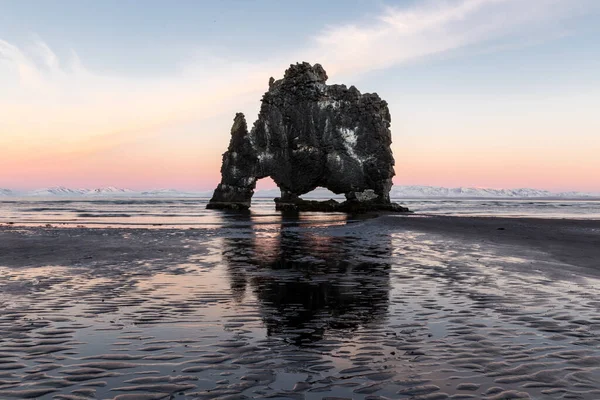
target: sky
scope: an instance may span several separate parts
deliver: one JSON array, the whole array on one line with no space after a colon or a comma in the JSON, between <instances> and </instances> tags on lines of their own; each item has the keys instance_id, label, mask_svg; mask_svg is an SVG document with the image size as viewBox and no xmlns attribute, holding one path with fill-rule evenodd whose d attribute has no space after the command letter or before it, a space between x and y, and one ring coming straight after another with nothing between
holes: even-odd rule
<instances>
[{"instance_id":1,"label":"sky","mask_svg":"<svg viewBox=\"0 0 600 400\"><path fill-rule=\"evenodd\" d=\"M226 149L235 112L244 112L250 124L254 121L270 77L281 78L289 64L304 61L323 64L331 83L354 85L362 92L376 92L389 103L396 170L395 184L505 188L529 187L559 191L600 191L600 0L310 0L299 2L272 0L193 0L165 1L103 0L0 0L0 187L21 190L55 186L91 188L109 186L137 189L171 188L183 190L212 190L218 182L221 156ZM258 187L269 187L273 182L264 181Z\"/></svg>"}]
</instances>

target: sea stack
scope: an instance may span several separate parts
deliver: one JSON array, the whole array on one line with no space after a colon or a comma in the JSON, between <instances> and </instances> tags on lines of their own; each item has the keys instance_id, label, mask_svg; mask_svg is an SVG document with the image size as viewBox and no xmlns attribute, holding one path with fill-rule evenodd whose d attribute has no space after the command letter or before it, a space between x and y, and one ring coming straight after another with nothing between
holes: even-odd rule
<instances>
[{"instance_id":1,"label":"sea stack","mask_svg":"<svg viewBox=\"0 0 600 400\"><path fill-rule=\"evenodd\" d=\"M375 93L361 94L357 88L343 85L326 85L328 77L321 64L311 65L305 62L291 65L280 80L269 79L269 90L264 94L258 118L249 132L244 115L239 113L235 116L228 150L223 154L222 179L207 207L215 209L249 209L257 179L271 177L281 190L281 197L274 200L278 210L293 210L367 212L379 210L405 212L409 210L391 201L389 195L394 174L394 158L391 150L390 113L386 102ZM318 187L323 187L337 194L344 194L347 200L341 204L335 201L318 202L302 200L300 196Z\"/></svg>"}]
</instances>

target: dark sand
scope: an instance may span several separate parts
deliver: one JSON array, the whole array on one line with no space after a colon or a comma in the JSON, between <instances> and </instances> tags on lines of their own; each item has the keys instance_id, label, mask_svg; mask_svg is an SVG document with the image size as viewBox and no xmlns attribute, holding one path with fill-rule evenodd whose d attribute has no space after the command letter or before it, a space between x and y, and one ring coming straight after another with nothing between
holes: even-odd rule
<instances>
[{"instance_id":1,"label":"dark sand","mask_svg":"<svg viewBox=\"0 0 600 400\"><path fill-rule=\"evenodd\" d=\"M509 245L506 250L511 248L516 251L533 250L548 254L558 261L573 267L569 272L577 272L596 276L600 275L600 220L549 219L533 218L462 217L423 215L412 215L408 216L386 216L378 219L382 224L390 229L398 228L444 235L453 238L487 244Z\"/></svg>"},{"instance_id":2,"label":"dark sand","mask_svg":"<svg viewBox=\"0 0 600 400\"><path fill-rule=\"evenodd\" d=\"M304 227L263 225L205 230L49 228L4 226L0 228L0 398L84 399L95 398L121 400L183 398L216 399L271 398L311 399L332 398L465 399L600 399L600 221L404 216L390 215L341 226Z\"/></svg>"}]
</instances>

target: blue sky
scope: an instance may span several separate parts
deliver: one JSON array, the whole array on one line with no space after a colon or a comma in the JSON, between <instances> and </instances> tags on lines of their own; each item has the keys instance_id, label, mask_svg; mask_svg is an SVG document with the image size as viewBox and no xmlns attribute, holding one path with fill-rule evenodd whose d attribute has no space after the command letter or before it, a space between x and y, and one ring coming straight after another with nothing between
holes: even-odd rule
<instances>
[{"instance_id":1,"label":"blue sky","mask_svg":"<svg viewBox=\"0 0 600 400\"><path fill-rule=\"evenodd\" d=\"M390 105L397 170L396 183L504 187L528 186L551 189L600 191L600 121L596 110L600 101L600 2L593 0L535 0L287 1L18 1L0 1L0 83L5 89L0 95L0 144L15 156L0 161L0 167L17 173L0 175L0 186L107 185L204 189L216 184L221 151L227 146L229 125L235 111L243 111L252 121L270 76L280 77L288 64L299 61L320 62L330 74L330 82L354 84L363 92L378 92ZM45 166L48 159L58 160L50 171ZM125 168L132 172L125 178L119 170Z\"/></svg>"},{"instance_id":2,"label":"blue sky","mask_svg":"<svg viewBox=\"0 0 600 400\"><path fill-rule=\"evenodd\" d=\"M302 46L311 34L315 34L329 24L364 18L385 7L385 3L356 0L340 2L306 1L300 2L268 0L264 1L232 0L201 1L182 0L174 2L152 0L143 2L128 0L89 1L85 0L55 1L23 1L1 1L3 11L0 20L1 32L4 40L23 44L40 37L57 52L67 55L73 48L91 69L123 73L167 73L192 57L202 57L204 52L220 53L228 57L254 58L266 53L284 51L290 48Z\"/></svg>"}]
</instances>

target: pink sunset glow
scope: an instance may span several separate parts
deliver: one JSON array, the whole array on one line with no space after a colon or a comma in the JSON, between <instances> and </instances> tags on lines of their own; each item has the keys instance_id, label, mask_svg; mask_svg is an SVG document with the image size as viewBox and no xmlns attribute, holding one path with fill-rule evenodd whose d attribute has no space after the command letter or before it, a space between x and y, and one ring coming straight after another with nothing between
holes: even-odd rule
<instances>
[{"instance_id":1,"label":"pink sunset glow","mask_svg":"<svg viewBox=\"0 0 600 400\"><path fill-rule=\"evenodd\" d=\"M171 69L159 74L122 73L87 66L73 48L69 57L38 38L26 45L0 39L0 149L0 188L29 189L54 186L83 187L117 186L135 189L168 188L187 190L210 190L219 180L221 156L227 147L232 119L236 112L244 112L250 125L255 119L270 76L279 78L289 63L304 60L321 63L329 73L329 83L343 83L376 92L390 104L397 184L509 188L526 187L554 190L574 190L600 192L600 121L597 110L600 88L591 77L597 76L597 63L589 51L558 57L574 49L566 43L556 43L557 49L545 49L560 38L556 30L563 18L579 15L569 2L560 0L550 9L526 3L485 1L444 2L439 7L421 6L406 10L385 7L376 18L357 23L350 21L309 33L304 44L285 50L262 53L259 59L236 57L189 49L181 60L166 60ZM496 46L494 41L520 34L528 40L523 52L521 40L508 46ZM547 58L531 57L528 46L541 52ZM500 10L512 23L506 24L495 17ZM137 71L150 69L131 60ZM234 55L244 49L230 49ZM495 46L483 46L491 40Z\"/></svg>"},{"instance_id":2,"label":"pink sunset glow","mask_svg":"<svg viewBox=\"0 0 600 400\"><path fill-rule=\"evenodd\" d=\"M73 151L67 155L53 152L28 157L8 156L0 160L0 180L4 186L22 189L28 189L53 186L84 187L119 186L133 189L174 188L185 190L207 190L215 187L220 178L221 151L227 147L228 132L210 146L186 147L186 151L163 150L151 148L141 151L137 148L112 150L108 152L94 153ZM536 156L524 151L520 152L478 149L470 156L444 149L408 149L397 145L393 147L396 160L396 184L407 185L428 185L452 187L462 186L504 188L530 187L561 191L570 190L598 191L598 184L596 178L600 169L600 160L592 155L594 148L587 149L587 157L574 161L585 152L574 154L554 149L554 155L547 150ZM267 180L258 182L258 188L267 188L275 186Z\"/></svg>"}]
</instances>

